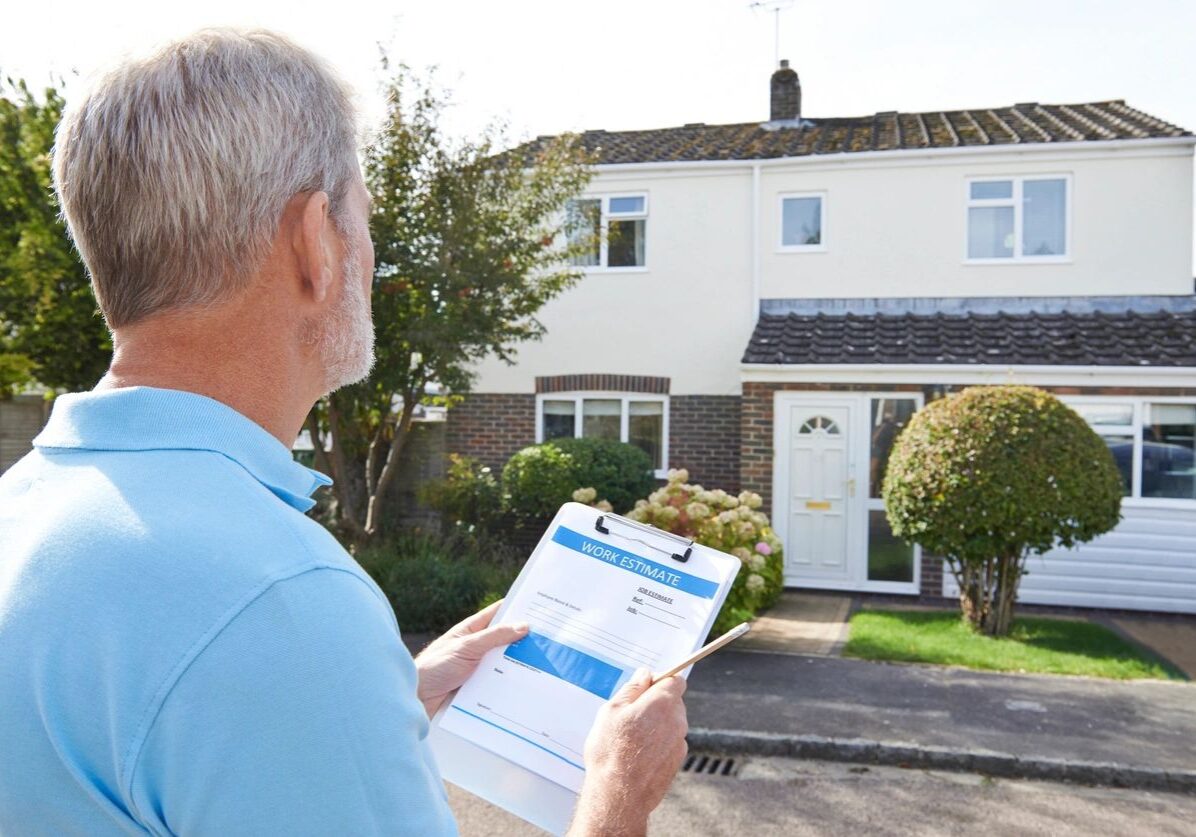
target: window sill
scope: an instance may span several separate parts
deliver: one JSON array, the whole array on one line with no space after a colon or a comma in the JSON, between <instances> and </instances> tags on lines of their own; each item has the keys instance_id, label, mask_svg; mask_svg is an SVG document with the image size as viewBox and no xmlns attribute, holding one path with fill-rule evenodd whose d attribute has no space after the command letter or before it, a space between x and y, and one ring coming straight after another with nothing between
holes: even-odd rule
<instances>
[{"instance_id":1,"label":"window sill","mask_svg":"<svg viewBox=\"0 0 1196 837\"><path fill-rule=\"evenodd\" d=\"M581 268L586 275L595 274L625 274L646 273L650 271L647 266L625 267L595 267L594 266Z\"/></svg>"},{"instance_id":2,"label":"window sill","mask_svg":"<svg viewBox=\"0 0 1196 837\"><path fill-rule=\"evenodd\" d=\"M1060 265L1073 264L1073 260L1068 256L1058 257L1015 258L964 259L961 263L965 266L1008 265Z\"/></svg>"},{"instance_id":3,"label":"window sill","mask_svg":"<svg viewBox=\"0 0 1196 837\"><path fill-rule=\"evenodd\" d=\"M1122 507L1138 509L1163 509L1186 510L1196 509L1196 499L1149 497L1122 497Z\"/></svg>"},{"instance_id":4,"label":"window sill","mask_svg":"<svg viewBox=\"0 0 1196 837\"><path fill-rule=\"evenodd\" d=\"M788 254L811 253L827 253L827 248L824 244L817 246L802 246L780 247L776 248L774 252L781 255Z\"/></svg>"}]
</instances>

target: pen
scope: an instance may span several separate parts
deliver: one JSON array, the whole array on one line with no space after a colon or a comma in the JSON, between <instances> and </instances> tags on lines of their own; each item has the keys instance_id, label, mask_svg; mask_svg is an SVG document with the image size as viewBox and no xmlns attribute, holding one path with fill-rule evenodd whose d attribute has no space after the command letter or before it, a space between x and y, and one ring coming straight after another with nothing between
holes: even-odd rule
<instances>
[{"instance_id":1,"label":"pen","mask_svg":"<svg viewBox=\"0 0 1196 837\"><path fill-rule=\"evenodd\" d=\"M654 675L652 682L655 683L668 677L672 676L747 633L750 629L750 623L743 622L709 643L662 674Z\"/></svg>"}]
</instances>

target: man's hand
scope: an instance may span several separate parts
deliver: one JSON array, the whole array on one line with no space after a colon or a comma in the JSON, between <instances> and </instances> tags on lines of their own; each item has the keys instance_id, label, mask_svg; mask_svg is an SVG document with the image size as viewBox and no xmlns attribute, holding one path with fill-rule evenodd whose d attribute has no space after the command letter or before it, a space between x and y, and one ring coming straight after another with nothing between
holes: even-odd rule
<instances>
[{"instance_id":1,"label":"man's hand","mask_svg":"<svg viewBox=\"0 0 1196 837\"><path fill-rule=\"evenodd\" d=\"M648 670L640 670L599 712L585 745L586 776L569 834L573 837L635 837L646 834L648 816L660 803L684 760L687 750L685 738L688 728L683 696L687 685L684 679L672 676L653 685Z\"/></svg>"},{"instance_id":2,"label":"man's hand","mask_svg":"<svg viewBox=\"0 0 1196 837\"><path fill-rule=\"evenodd\" d=\"M430 719L450 693L461 686L477 666L483 656L492 649L513 643L527 635L528 627L525 623L491 626L491 622L502 601L498 601L461 622L426 647L415 659L418 675L418 695Z\"/></svg>"}]
</instances>

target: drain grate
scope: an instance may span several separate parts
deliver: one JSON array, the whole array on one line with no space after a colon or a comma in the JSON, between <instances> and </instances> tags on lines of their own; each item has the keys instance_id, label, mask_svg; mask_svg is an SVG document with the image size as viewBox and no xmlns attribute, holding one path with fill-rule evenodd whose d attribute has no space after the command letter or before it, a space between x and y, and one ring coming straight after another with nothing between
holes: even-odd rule
<instances>
[{"instance_id":1,"label":"drain grate","mask_svg":"<svg viewBox=\"0 0 1196 837\"><path fill-rule=\"evenodd\" d=\"M738 775L742 761L731 757L696 753L688 755L680 771L688 773L717 776L734 777Z\"/></svg>"}]
</instances>

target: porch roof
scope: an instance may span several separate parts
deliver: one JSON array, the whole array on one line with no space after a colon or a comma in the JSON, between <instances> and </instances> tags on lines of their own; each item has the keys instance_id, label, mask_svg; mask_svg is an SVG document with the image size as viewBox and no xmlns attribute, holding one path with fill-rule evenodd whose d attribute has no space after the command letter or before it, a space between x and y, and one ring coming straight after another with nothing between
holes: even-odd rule
<instances>
[{"instance_id":1,"label":"porch roof","mask_svg":"<svg viewBox=\"0 0 1196 837\"><path fill-rule=\"evenodd\" d=\"M905 364L1196 367L1196 297L1180 297L1173 304L1150 311L1128 306L1122 310L1083 310L939 310L934 312L866 310L864 314L851 310L819 310L817 304L784 313L761 313L743 357L744 364L810 365L815 364Z\"/></svg>"}]
</instances>

